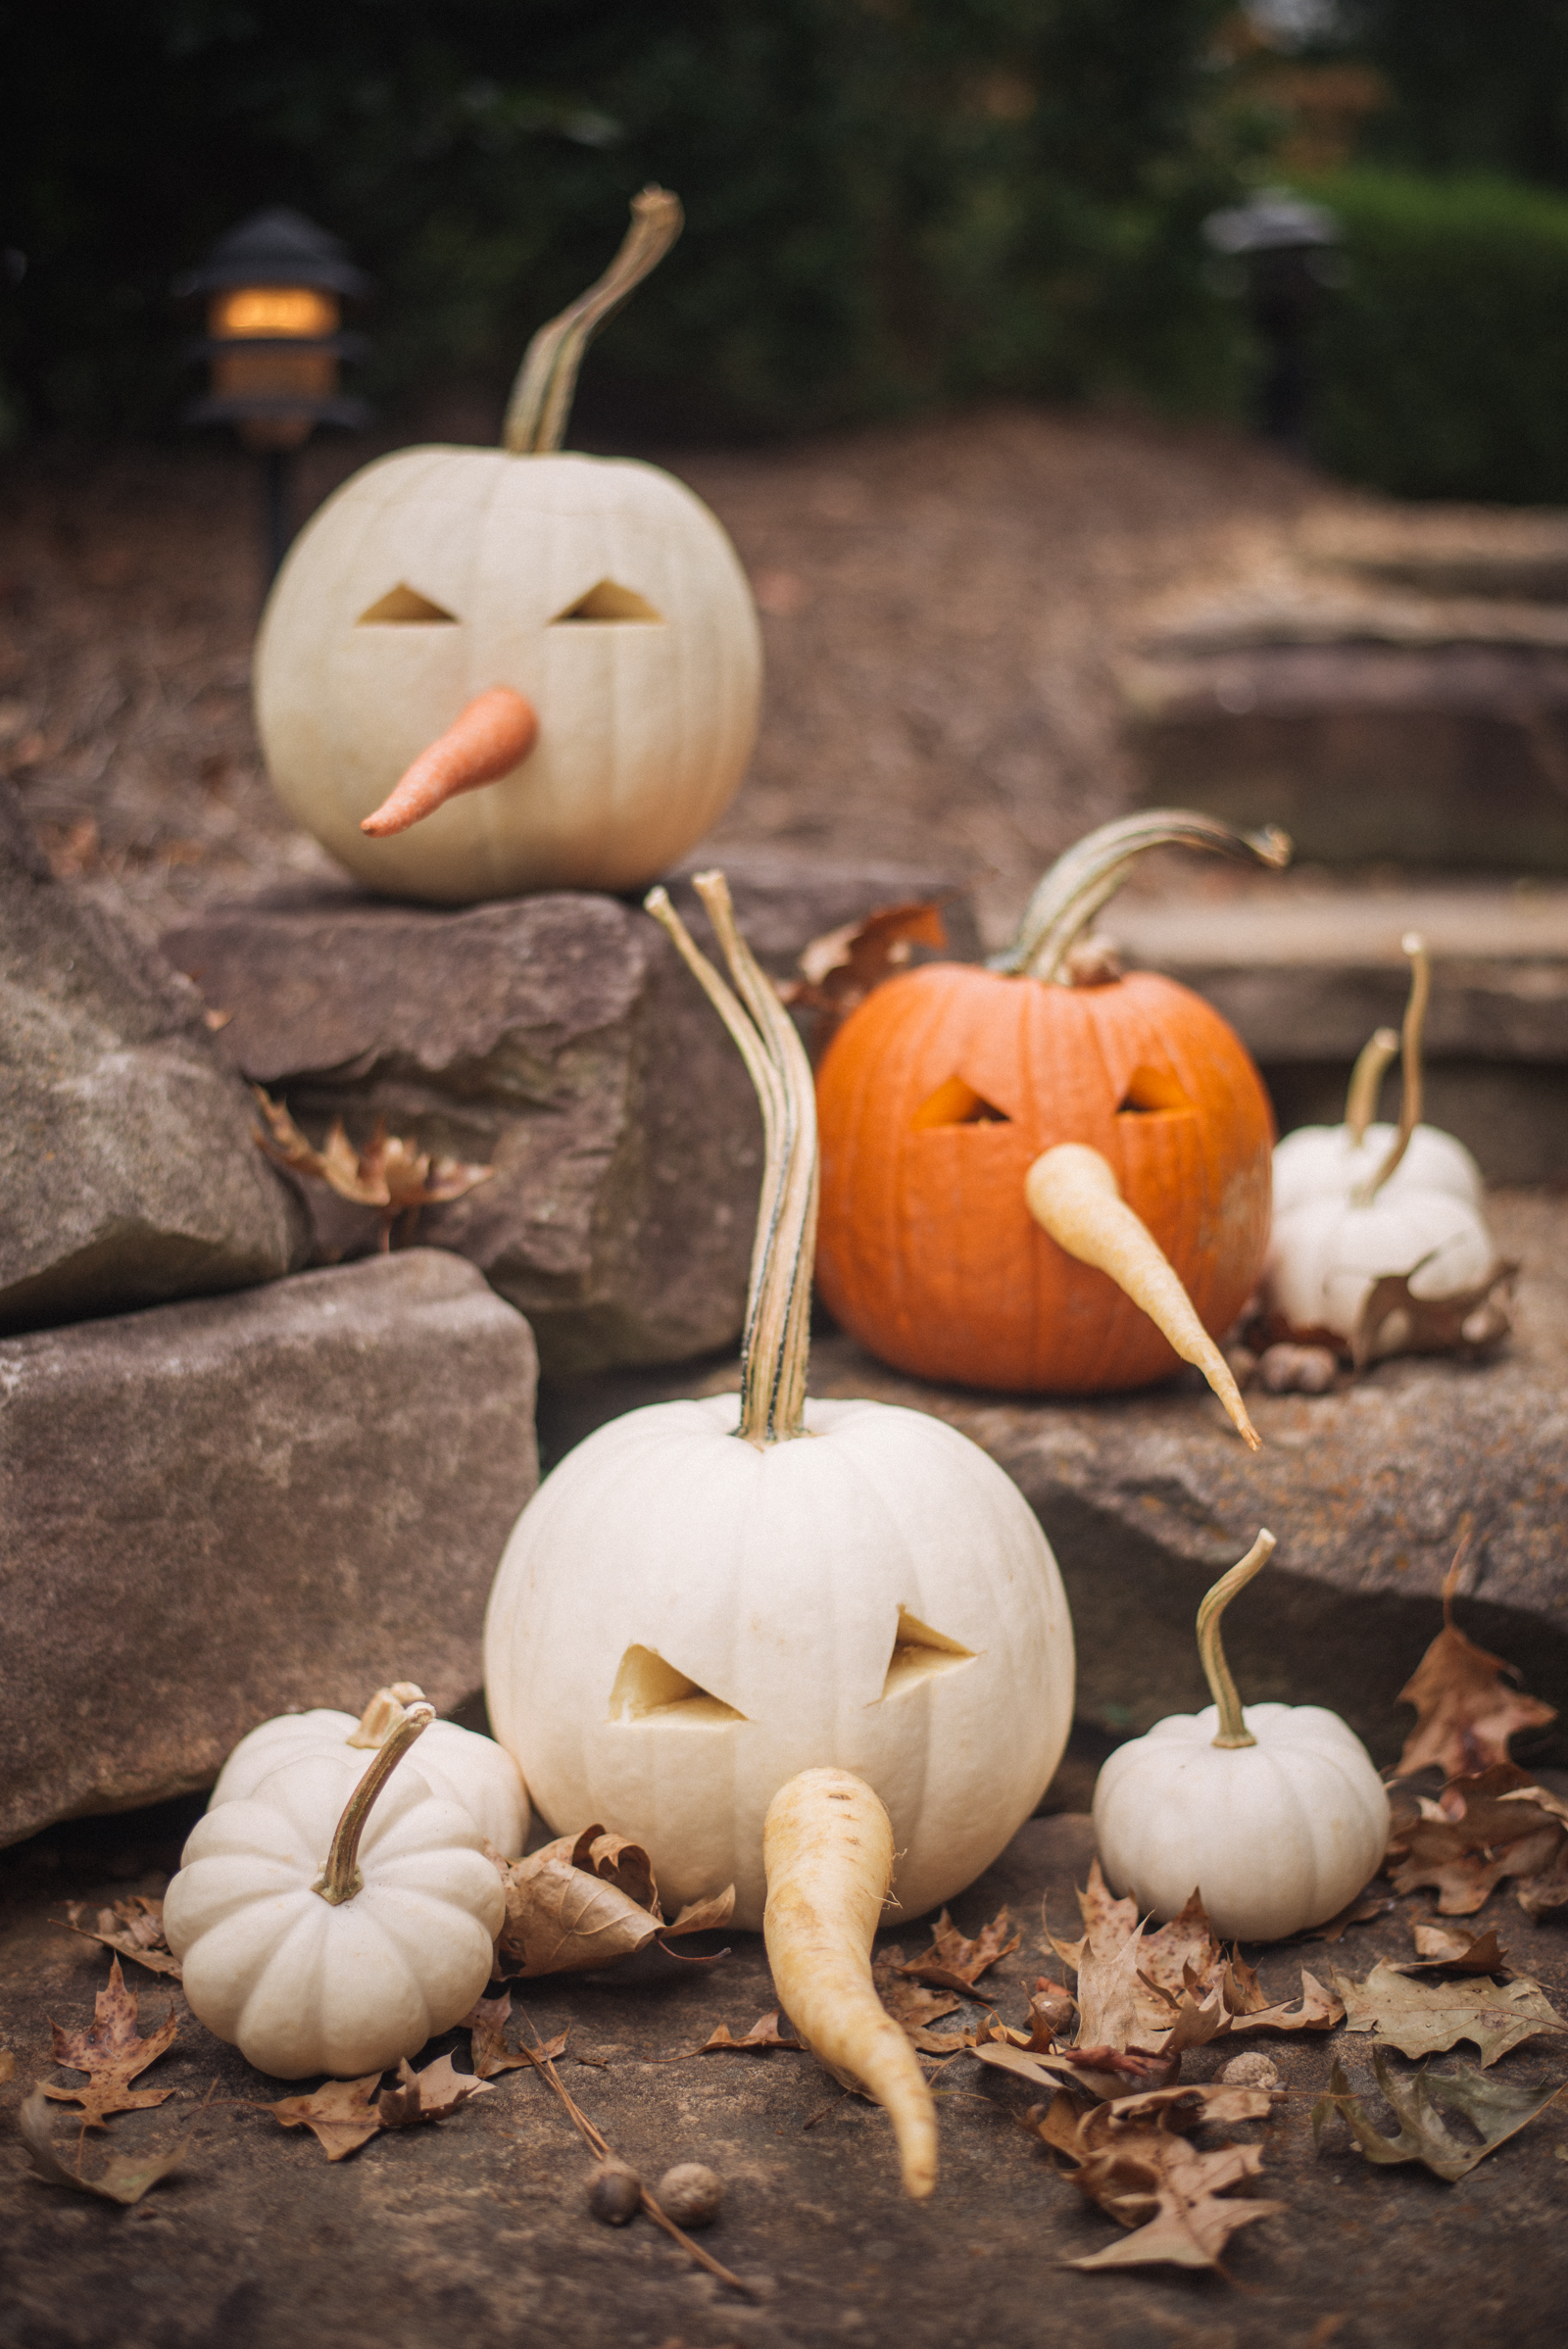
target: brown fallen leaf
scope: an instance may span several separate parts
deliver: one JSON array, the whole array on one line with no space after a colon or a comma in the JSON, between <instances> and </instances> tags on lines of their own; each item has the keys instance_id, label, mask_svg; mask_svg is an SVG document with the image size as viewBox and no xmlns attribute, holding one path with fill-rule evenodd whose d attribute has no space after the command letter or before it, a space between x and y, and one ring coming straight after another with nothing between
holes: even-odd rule
<instances>
[{"instance_id":1,"label":"brown fallen leaf","mask_svg":"<svg viewBox=\"0 0 1568 2349\"><path fill-rule=\"evenodd\" d=\"M49 2100L75 2103L80 2109L82 2130L103 2128L109 2114L157 2106L175 2091L171 2088L135 2091L128 2084L169 2049L178 2028L172 2005L161 2028L146 2039L137 2033L138 1995L125 1989L118 1954L113 1958L108 1985L96 1994L94 2024L86 2031L68 2031L50 2021L55 2063L89 2075L86 2088L46 2085L39 2092Z\"/></svg>"},{"instance_id":2,"label":"brown fallen leaf","mask_svg":"<svg viewBox=\"0 0 1568 2349\"><path fill-rule=\"evenodd\" d=\"M1522 1976L1502 1985L1479 1984L1474 1976L1458 1982L1418 1981L1387 1960L1379 1960L1363 1982L1336 1973L1336 1985L1345 2004L1347 2028L1353 2032L1374 2034L1379 2043L1392 2045L1412 2059L1445 2050L1467 2038L1479 2048L1484 2069L1519 2044L1540 2032L1568 2031L1568 2021L1555 2012L1540 1983Z\"/></svg>"},{"instance_id":3,"label":"brown fallen leaf","mask_svg":"<svg viewBox=\"0 0 1568 2349\"><path fill-rule=\"evenodd\" d=\"M1418 1718L1401 1753L1395 1776L1403 1779L1432 1764L1441 1767L1447 1781L1472 1776L1510 1761L1509 1739L1518 1731L1546 1725L1556 1718L1555 1709L1504 1684L1518 1677L1515 1668L1473 1643L1453 1623L1454 1598L1470 1537L1466 1531L1443 1585L1444 1625L1396 1701L1414 1706Z\"/></svg>"},{"instance_id":4,"label":"brown fallen leaf","mask_svg":"<svg viewBox=\"0 0 1568 2349\"><path fill-rule=\"evenodd\" d=\"M35 2175L40 2181L73 2189L125 2206L136 2204L156 2183L178 2167L196 2130L194 2125L171 2147L130 2156L111 2153L90 2176L62 2162L54 2147L48 2128L48 2105L43 2089L35 2089L21 2107L17 2120Z\"/></svg>"},{"instance_id":5,"label":"brown fallen leaf","mask_svg":"<svg viewBox=\"0 0 1568 2349\"><path fill-rule=\"evenodd\" d=\"M961 1998L950 1988L939 1988L907 1979L901 1946L889 1945L873 1959L872 1979L884 2008L911 2036L937 2019L957 2011Z\"/></svg>"},{"instance_id":6,"label":"brown fallen leaf","mask_svg":"<svg viewBox=\"0 0 1568 2349\"><path fill-rule=\"evenodd\" d=\"M449 2053L416 2073L406 2058L399 2061L397 2086L381 2091L374 2106L382 2129L402 2128L441 2120L477 2094L491 2092L491 2081L477 2074L464 2075L457 2073Z\"/></svg>"},{"instance_id":7,"label":"brown fallen leaf","mask_svg":"<svg viewBox=\"0 0 1568 2349\"><path fill-rule=\"evenodd\" d=\"M164 1934L162 1899L146 1896L133 1896L97 1911L95 1926L90 1928L80 1922L86 1903L68 1902L69 1929L155 1972L177 1982L183 1978L180 1961L171 1952Z\"/></svg>"},{"instance_id":8,"label":"brown fallen leaf","mask_svg":"<svg viewBox=\"0 0 1568 2349\"><path fill-rule=\"evenodd\" d=\"M1379 2164L1398 2164L1417 2160L1439 2177L1454 2183L1563 2093L1559 2084L1529 2085L1488 2077L1484 2069L1467 2066L1454 2073L1439 2074L1424 2069L1412 2078L1399 2078L1381 2049L1374 2051L1374 2068L1380 2091L1398 2124L1398 2135L1390 2139L1374 2127L1358 2097L1350 2092L1342 2064L1334 2063L1329 2090L1314 2106L1310 2115L1315 2143L1321 2144L1324 2128L1335 2111L1345 2120L1364 2156ZM1479 2142L1457 2138L1444 2121L1442 2108L1460 2114L1477 2130Z\"/></svg>"},{"instance_id":9,"label":"brown fallen leaf","mask_svg":"<svg viewBox=\"0 0 1568 2349\"><path fill-rule=\"evenodd\" d=\"M1498 1943L1495 1927L1478 1938L1467 1929L1448 1928L1418 1920L1413 1927L1413 1942L1422 1968L1449 1968L1463 1973L1507 1974L1506 1954ZM1417 1972L1418 1966L1411 1964L1402 1969L1409 1973Z\"/></svg>"},{"instance_id":10,"label":"brown fallen leaf","mask_svg":"<svg viewBox=\"0 0 1568 2349\"><path fill-rule=\"evenodd\" d=\"M506 1891L507 1918L497 1944L500 1955L517 1964L524 1975L597 1970L645 1951L657 1940L666 1949L671 1937L723 1928L734 1911L734 1886L687 1904L670 1926L664 1923L648 1854L642 1847L594 1824L574 1836L564 1836L512 1864L492 1853Z\"/></svg>"},{"instance_id":11,"label":"brown fallen leaf","mask_svg":"<svg viewBox=\"0 0 1568 2349\"><path fill-rule=\"evenodd\" d=\"M15 2068L15 2053L9 2048L0 2048L0 2084L14 2078Z\"/></svg>"},{"instance_id":12,"label":"brown fallen leaf","mask_svg":"<svg viewBox=\"0 0 1568 2349\"><path fill-rule=\"evenodd\" d=\"M809 1006L817 1012L811 1039L812 1057L819 1056L839 1025L875 988L909 965L915 945L941 950L949 943L938 901L903 903L883 907L810 941L797 959L801 978L780 983L776 991L785 1004Z\"/></svg>"},{"instance_id":13,"label":"brown fallen leaf","mask_svg":"<svg viewBox=\"0 0 1568 2349\"><path fill-rule=\"evenodd\" d=\"M341 1199L377 1209L381 1220L381 1249L390 1248L393 1224L403 1217L405 1244L412 1239L421 1206L455 1200L494 1176L494 1168L421 1150L402 1137L388 1134L384 1118L378 1119L368 1144L360 1151L351 1144L341 1118L335 1121L320 1151L310 1145L282 1104L273 1101L260 1085L251 1087L267 1125L252 1131L258 1147L274 1162L298 1174L326 1183Z\"/></svg>"},{"instance_id":14,"label":"brown fallen leaf","mask_svg":"<svg viewBox=\"0 0 1568 2349\"><path fill-rule=\"evenodd\" d=\"M470 2057L475 2077L486 2080L499 2072L537 2066L533 2054L508 2048L505 2042L505 2029L512 2012L512 1991L505 1987L497 1998L479 2000L463 2021L470 2032ZM564 2052L568 2033L564 2031L542 2051L553 2060Z\"/></svg>"},{"instance_id":15,"label":"brown fallen leaf","mask_svg":"<svg viewBox=\"0 0 1568 2349\"><path fill-rule=\"evenodd\" d=\"M898 1964L897 1971L907 1979L984 2000L990 1994L974 1989L979 1976L1021 1945L1021 1933L1007 1933L1008 1911L1004 1906L976 1938L965 1938L954 1927L945 1908L933 1929L933 1948L911 1961Z\"/></svg>"},{"instance_id":16,"label":"brown fallen leaf","mask_svg":"<svg viewBox=\"0 0 1568 2349\"><path fill-rule=\"evenodd\" d=\"M758 2020L741 2038L734 2037L723 2023L717 2026L707 2040L699 2047L685 2051L685 2056L733 2051L737 2052L760 2053L776 2048L805 2052L803 2044L797 2037L785 2035L781 2030L781 2014L776 2008ZM665 2060L684 2060L684 2056Z\"/></svg>"},{"instance_id":17,"label":"brown fallen leaf","mask_svg":"<svg viewBox=\"0 0 1568 2349\"><path fill-rule=\"evenodd\" d=\"M1568 1822L1557 1799L1532 1783L1528 1773L1515 1764L1501 1762L1475 1777L1449 1782L1438 1803L1423 1799L1416 1810L1395 1813L1388 1855L1393 1885L1398 1895L1426 1885L1438 1890L1440 1914L1473 1915L1504 1878L1518 1878L1517 1898L1534 1914L1568 1902Z\"/></svg>"},{"instance_id":18,"label":"brown fallen leaf","mask_svg":"<svg viewBox=\"0 0 1568 2349\"><path fill-rule=\"evenodd\" d=\"M382 2075L379 2071L351 2081L329 2080L311 2095L297 2095L253 2107L270 2113L284 2129L309 2128L324 2148L329 2162L344 2160L379 2131L382 2124L375 2104Z\"/></svg>"},{"instance_id":19,"label":"brown fallen leaf","mask_svg":"<svg viewBox=\"0 0 1568 2349\"><path fill-rule=\"evenodd\" d=\"M1125 2240L1066 2265L1090 2271L1149 2264L1222 2269L1219 2254L1235 2231L1286 2208L1278 2202L1220 2200L1230 2188L1256 2177L1262 2169L1262 2147L1236 2143L1201 2153L1178 2129L1268 2116L1273 2100L1267 2089L1214 2083L1205 2087L1172 2087L1136 2094L1083 2110L1063 2091L1029 2116L1038 2135L1073 2163L1073 2180L1081 2192L1130 2232Z\"/></svg>"},{"instance_id":20,"label":"brown fallen leaf","mask_svg":"<svg viewBox=\"0 0 1568 2349\"><path fill-rule=\"evenodd\" d=\"M1394 1892L1377 1889L1376 1880L1333 1918L1320 1925L1305 1929L1288 1937L1297 1942L1319 1940L1332 1943L1340 1940L1350 1927L1372 1921L1390 1912L1396 1904Z\"/></svg>"}]
</instances>

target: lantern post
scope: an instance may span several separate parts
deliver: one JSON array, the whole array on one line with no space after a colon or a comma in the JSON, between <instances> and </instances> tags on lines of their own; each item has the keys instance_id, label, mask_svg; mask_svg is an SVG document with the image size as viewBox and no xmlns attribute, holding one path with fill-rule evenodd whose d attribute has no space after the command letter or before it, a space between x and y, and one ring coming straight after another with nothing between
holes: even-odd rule
<instances>
[{"instance_id":1,"label":"lantern post","mask_svg":"<svg viewBox=\"0 0 1568 2349\"><path fill-rule=\"evenodd\" d=\"M1323 291L1344 281L1340 224L1331 211L1276 187L1259 189L1247 204L1214 212L1203 222L1204 238L1220 261L1225 290L1244 293L1267 356L1257 397L1257 422L1264 436L1290 449L1304 450L1311 384L1308 330Z\"/></svg>"},{"instance_id":2,"label":"lantern post","mask_svg":"<svg viewBox=\"0 0 1568 2349\"><path fill-rule=\"evenodd\" d=\"M365 356L366 338L341 327L342 303L368 295L371 282L352 263L341 241L290 209L278 207L259 212L218 241L200 264L173 281L176 297L207 297L207 335L189 353L209 367L209 389L182 412L186 423L232 425L242 444L259 456L263 470L265 581L270 588L289 545L290 493L293 456L318 424L360 428L372 415L366 403L339 391L340 364Z\"/></svg>"}]
</instances>

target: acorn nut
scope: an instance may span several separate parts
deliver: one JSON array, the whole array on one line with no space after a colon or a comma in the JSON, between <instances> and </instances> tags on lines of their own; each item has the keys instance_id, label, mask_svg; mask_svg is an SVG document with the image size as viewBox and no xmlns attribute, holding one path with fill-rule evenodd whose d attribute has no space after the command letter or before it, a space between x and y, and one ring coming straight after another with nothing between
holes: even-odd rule
<instances>
[{"instance_id":1,"label":"acorn nut","mask_svg":"<svg viewBox=\"0 0 1568 2349\"><path fill-rule=\"evenodd\" d=\"M669 2218L677 2225L688 2229L706 2227L717 2216L724 2192L723 2182L711 2169L703 2164L688 2162L672 2166L660 2180L655 2197Z\"/></svg>"},{"instance_id":2,"label":"acorn nut","mask_svg":"<svg viewBox=\"0 0 1568 2349\"><path fill-rule=\"evenodd\" d=\"M642 2188L639 2175L627 2165L612 2158L599 2165L591 2175L588 2187L589 2209L594 2218L609 2226L623 2227L635 2216L641 2206Z\"/></svg>"}]
</instances>

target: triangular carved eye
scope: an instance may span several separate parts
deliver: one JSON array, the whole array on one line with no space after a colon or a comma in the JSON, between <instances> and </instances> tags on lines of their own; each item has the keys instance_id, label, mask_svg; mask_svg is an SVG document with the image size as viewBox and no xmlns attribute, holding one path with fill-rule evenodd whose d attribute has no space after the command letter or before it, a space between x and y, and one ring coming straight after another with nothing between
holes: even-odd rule
<instances>
[{"instance_id":1,"label":"triangular carved eye","mask_svg":"<svg viewBox=\"0 0 1568 2349\"><path fill-rule=\"evenodd\" d=\"M629 1645L621 1660L611 1696L608 1720L613 1724L656 1722L683 1728L714 1728L744 1721L745 1716L673 1667L648 1646Z\"/></svg>"},{"instance_id":2,"label":"triangular carved eye","mask_svg":"<svg viewBox=\"0 0 1568 2349\"><path fill-rule=\"evenodd\" d=\"M357 625L399 624L457 624L457 615L405 582L401 582L361 613Z\"/></svg>"},{"instance_id":3,"label":"triangular carved eye","mask_svg":"<svg viewBox=\"0 0 1568 2349\"><path fill-rule=\"evenodd\" d=\"M1117 1115L1192 1112L1193 1104L1175 1078L1170 1073L1141 1065L1133 1071L1117 1110Z\"/></svg>"},{"instance_id":4,"label":"triangular carved eye","mask_svg":"<svg viewBox=\"0 0 1568 2349\"><path fill-rule=\"evenodd\" d=\"M912 1124L915 1130L964 1125L1011 1123L1006 1113L989 1101L960 1077L955 1076L945 1081L915 1113Z\"/></svg>"},{"instance_id":5,"label":"triangular carved eye","mask_svg":"<svg viewBox=\"0 0 1568 2349\"><path fill-rule=\"evenodd\" d=\"M934 1676L975 1660L974 1653L919 1620L900 1606L892 1653L886 1674L880 1700L896 1696Z\"/></svg>"},{"instance_id":6,"label":"triangular carved eye","mask_svg":"<svg viewBox=\"0 0 1568 2349\"><path fill-rule=\"evenodd\" d=\"M662 616L647 600L635 591L607 578L599 582L567 609L556 614L550 625L578 621L660 622Z\"/></svg>"}]
</instances>

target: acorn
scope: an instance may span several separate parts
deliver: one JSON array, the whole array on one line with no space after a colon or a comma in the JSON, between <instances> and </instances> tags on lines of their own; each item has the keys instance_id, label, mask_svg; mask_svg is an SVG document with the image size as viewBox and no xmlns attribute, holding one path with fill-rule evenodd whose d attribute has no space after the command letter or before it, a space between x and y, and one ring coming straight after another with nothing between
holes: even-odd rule
<instances>
[{"instance_id":1,"label":"acorn","mask_svg":"<svg viewBox=\"0 0 1568 2349\"><path fill-rule=\"evenodd\" d=\"M589 2210L595 2219L609 2226L620 2227L628 2224L641 2207L642 2187L638 2174L626 2164L611 2157L600 2164L590 2176L588 2187Z\"/></svg>"},{"instance_id":2,"label":"acorn","mask_svg":"<svg viewBox=\"0 0 1568 2349\"><path fill-rule=\"evenodd\" d=\"M706 2228L717 2216L724 2192L723 2182L711 2169L703 2164L688 2162L673 2166L661 2178L655 2197L669 2219L686 2229Z\"/></svg>"}]
</instances>

